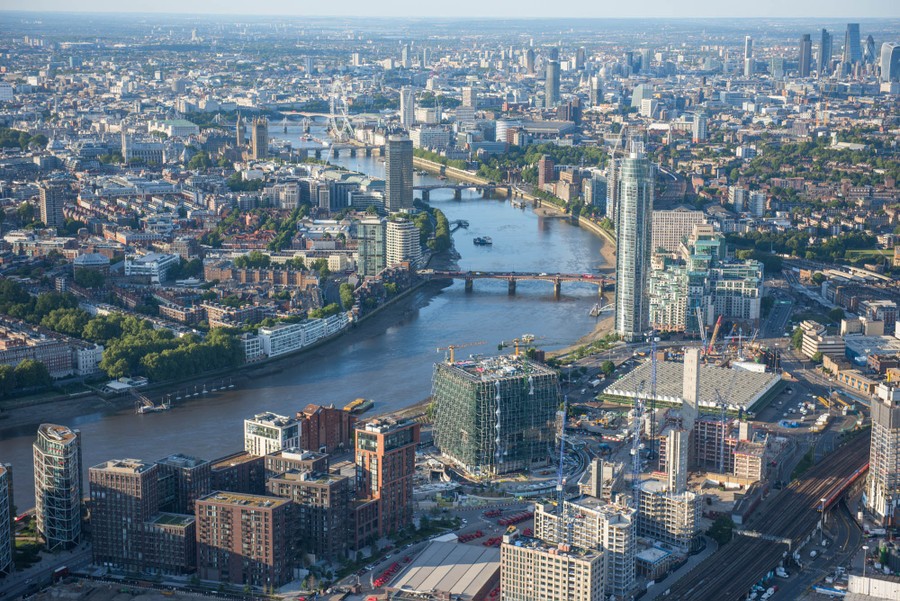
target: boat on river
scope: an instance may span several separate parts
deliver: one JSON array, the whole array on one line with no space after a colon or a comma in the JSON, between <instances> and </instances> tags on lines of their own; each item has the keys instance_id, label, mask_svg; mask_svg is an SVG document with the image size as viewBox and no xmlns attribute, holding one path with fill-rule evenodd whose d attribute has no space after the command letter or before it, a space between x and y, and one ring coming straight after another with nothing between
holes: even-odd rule
<instances>
[{"instance_id":1,"label":"boat on river","mask_svg":"<svg viewBox=\"0 0 900 601\"><path fill-rule=\"evenodd\" d=\"M374 406L374 400L362 398L358 398L346 405L343 409L351 413L356 414L362 413L370 409Z\"/></svg>"},{"instance_id":2,"label":"boat on river","mask_svg":"<svg viewBox=\"0 0 900 601\"><path fill-rule=\"evenodd\" d=\"M473 240L473 244L481 246L488 246L492 245L492 239L486 235L482 237L475 237Z\"/></svg>"}]
</instances>

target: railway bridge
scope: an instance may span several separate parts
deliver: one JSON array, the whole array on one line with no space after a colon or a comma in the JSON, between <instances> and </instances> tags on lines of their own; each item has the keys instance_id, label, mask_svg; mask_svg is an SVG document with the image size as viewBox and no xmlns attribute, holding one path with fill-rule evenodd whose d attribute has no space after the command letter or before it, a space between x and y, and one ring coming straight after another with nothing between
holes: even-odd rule
<instances>
[{"instance_id":1,"label":"railway bridge","mask_svg":"<svg viewBox=\"0 0 900 601\"><path fill-rule=\"evenodd\" d=\"M615 278L603 275L587 274L579 274L523 272L448 271L436 270L422 270L418 274L427 279L434 280L461 279L465 281L465 292L472 292L474 288L474 281L487 279L508 281L508 294L514 295L516 291L516 283L520 280L531 280L546 281L553 284L554 294L557 298L561 295L562 282L576 282L593 284L598 286L598 294L601 295L615 283Z\"/></svg>"}]
</instances>

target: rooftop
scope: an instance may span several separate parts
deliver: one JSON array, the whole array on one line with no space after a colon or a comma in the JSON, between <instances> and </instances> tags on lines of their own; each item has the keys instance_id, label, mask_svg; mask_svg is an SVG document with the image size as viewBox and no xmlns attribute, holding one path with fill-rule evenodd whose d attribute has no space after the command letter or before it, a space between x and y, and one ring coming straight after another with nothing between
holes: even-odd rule
<instances>
[{"instance_id":1,"label":"rooftop","mask_svg":"<svg viewBox=\"0 0 900 601\"><path fill-rule=\"evenodd\" d=\"M449 593L462 599L471 599L499 574L500 566L500 551L496 548L435 541L430 543L398 577L390 587L410 592L424 592L439 591Z\"/></svg>"},{"instance_id":2,"label":"rooftop","mask_svg":"<svg viewBox=\"0 0 900 601\"><path fill-rule=\"evenodd\" d=\"M554 371L539 363L530 361L520 356L508 355L503 355L492 357L476 357L451 363L443 363L439 365L472 381L492 381L536 375L555 375Z\"/></svg>"},{"instance_id":3,"label":"rooftop","mask_svg":"<svg viewBox=\"0 0 900 601\"><path fill-rule=\"evenodd\" d=\"M782 379L779 375L768 373L757 373L742 369L731 369L710 365L699 365L700 387L699 406L707 408L715 408L719 406L717 392L732 410L742 409L748 410ZM668 362L658 362L657 367L656 401L678 405L682 403L684 365L682 363ZM607 395L634 398L641 389L645 399L650 399L651 362L646 362L625 376L609 385L603 392Z\"/></svg>"},{"instance_id":4,"label":"rooftop","mask_svg":"<svg viewBox=\"0 0 900 601\"><path fill-rule=\"evenodd\" d=\"M245 421L280 427L290 425L297 422L295 417L282 416L271 412L265 412L254 415L251 419Z\"/></svg>"},{"instance_id":5,"label":"rooftop","mask_svg":"<svg viewBox=\"0 0 900 601\"><path fill-rule=\"evenodd\" d=\"M278 507L290 503L290 500L284 498L228 492L215 492L201 498L198 502L259 508L269 508Z\"/></svg>"},{"instance_id":6,"label":"rooftop","mask_svg":"<svg viewBox=\"0 0 900 601\"><path fill-rule=\"evenodd\" d=\"M255 461L262 461L264 457L253 455L246 451L241 451L212 461L212 470L224 469L243 463Z\"/></svg>"},{"instance_id":7,"label":"rooftop","mask_svg":"<svg viewBox=\"0 0 900 601\"><path fill-rule=\"evenodd\" d=\"M160 460L157 463L183 468L194 468L209 462L202 459L191 456L188 456L180 453L176 453Z\"/></svg>"},{"instance_id":8,"label":"rooftop","mask_svg":"<svg viewBox=\"0 0 900 601\"><path fill-rule=\"evenodd\" d=\"M515 539L504 535L504 544L509 537L512 541L507 543L517 547L523 547L551 555L567 557L585 561L590 561L602 555L602 551L597 549L584 549L579 547L571 546L567 548L555 544L551 544L536 538L528 537L519 535Z\"/></svg>"},{"instance_id":9,"label":"rooftop","mask_svg":"<svg viewBox=\"0 0 900 601\"><path fill-rule=\"evenodd\" d=\"M195 520L194 516L168 513L160 513L149 520L150 523L167 526L185 526L194 522Z\"/></svg>"},{"instance_id":10,"label":"rooftop","mask_svg":"<svg viewBox=\"0 0 900 601\"><path fill-rule=\"evenodd\" d=\"M42 424L39 428L39 433L47 439L59 442L70 442L77 438L78 430L72 430L66 426L51 424Z\"/></svg>"},{"instance_id":11,"label":"rooftop","mask_svg":"<svg viewBox=\"0 0 900 601\"><path fill-rule=\"evenodd\" d=\"M381 434L407 427L412 423L407 420L396 420L398 419L387 417L389 418L380 418L369 421L357 428L367 432L380 433Z\"/></svg>"},{"instance_id":12,"label":"rooftop","mask_svg":"<svg viewBox=\"0 0 900 601\"><path fill-rule=\"evenodd\" d=\"M139 474L151 469L154 465L138 459L114 459L106 461L91 468L91 471L97 470L133 474Z\"/></svg>"}]
</instances>

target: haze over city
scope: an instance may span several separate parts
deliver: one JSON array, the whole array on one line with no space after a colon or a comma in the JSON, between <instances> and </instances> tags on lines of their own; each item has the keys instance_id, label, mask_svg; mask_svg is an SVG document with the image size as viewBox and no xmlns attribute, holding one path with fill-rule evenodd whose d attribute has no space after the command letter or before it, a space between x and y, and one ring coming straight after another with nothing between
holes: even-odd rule
<instances>
[{"instance_id":1,"label":"haze over city","mask_svg":"<svg viewBox=\"0 0 900 601\"><path fill-rule=\"evenodd\" d=\"M900 598L900 328L900 6L896 2L620 3L456 3L131 2L8 2L0 19L0 597L124 601L209 599L368 601L754 601L883 600Z\"/></svg>"}]
</instances>

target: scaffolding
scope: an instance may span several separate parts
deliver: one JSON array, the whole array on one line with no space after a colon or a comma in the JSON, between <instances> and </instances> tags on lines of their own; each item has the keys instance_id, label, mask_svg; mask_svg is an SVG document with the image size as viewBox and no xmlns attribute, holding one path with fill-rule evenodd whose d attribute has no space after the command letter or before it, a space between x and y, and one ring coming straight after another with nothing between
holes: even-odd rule
<instances>
[{"instance_id":1,"label":"scaffolding","mask_svg":"<svg viewBox=\"0 0 900 601\"><path fill-rule=\"evenodd\" d=\"M516 356L501 356L435 364L432 388L434 406L434 441L442 454L472 476L488 477L549 464L548 448L554 447L556 436L556 422L561 396L556 372L543 365Z\"/></svg>"}]
</instances>

